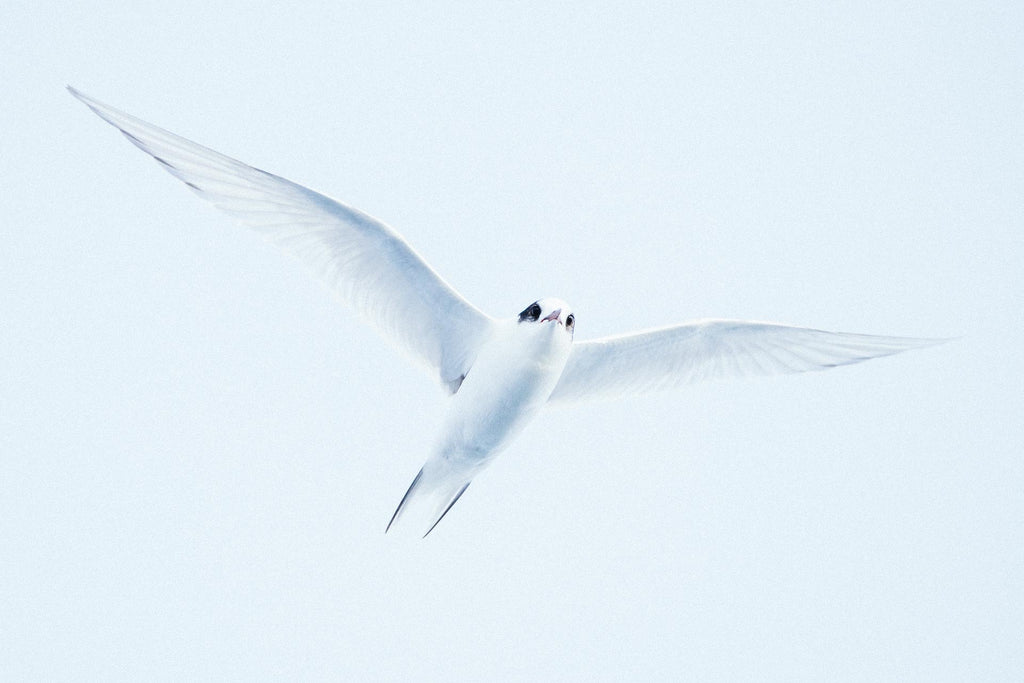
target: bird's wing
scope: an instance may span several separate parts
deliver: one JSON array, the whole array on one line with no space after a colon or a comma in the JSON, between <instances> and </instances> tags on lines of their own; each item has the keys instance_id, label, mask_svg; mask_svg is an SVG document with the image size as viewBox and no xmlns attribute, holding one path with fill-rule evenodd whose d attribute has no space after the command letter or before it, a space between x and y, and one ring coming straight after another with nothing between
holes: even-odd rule
<instances>
[{"instance_id":1,"label":"bird's wing","mask_svg":"<svg viewBox=\"0 0 1024 683\"><path fill-rule=\"evenodd\" d=\"M434 272L397 232L370 216L288 180L247 165L96 101L68 86L69 91L200 196L311 265L338 294L389 341L432 369L451 393L456 391L473 361L480 343L489 335L494 321L474 307Z\"/></svg>"},{"instance_id":2,"label":"bird's wing","mask_svg":"<svg viewBox=\"0 0 1024 683\"><path fill-rule=\"evenodd\" d=\"M563 374L550 399L556 402L639 394L715 378L784 374L820 370L896 353L941 342L936 340L840 333L768 323L732 320L703 320L681 325L575 343Z\"/></svg>"}]
</instances>

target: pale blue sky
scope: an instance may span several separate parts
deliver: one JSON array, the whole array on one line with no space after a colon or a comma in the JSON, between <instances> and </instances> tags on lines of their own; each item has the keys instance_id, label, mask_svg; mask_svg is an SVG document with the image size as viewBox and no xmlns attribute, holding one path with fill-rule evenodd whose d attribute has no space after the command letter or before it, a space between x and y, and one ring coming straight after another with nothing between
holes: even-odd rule
<instances>
[{"instance_id":1,"label":"pale blue sky","mask_svg":"<svg viewBox=\"0 0 1024 683\"><path fill-rule=\"evenodd\" d=\"M1024 391L1024 205L1024 14L1019 3L727 3L486 7L479 3L327 3L267 9L244 3L143 3L130 6L8 3L0 18L5 94L0 113L0 233L0 663L0 679L639 679L1019 680L1024 674ZM561 296L575 307L579 339L708 316L754 318L854 332L963 338L951 344L826 373L718 384L545 414L481 477L425 543L382 534L391 513L426 455L445 402L428 377L384 346L297 263L199 201L64 91L65 83L140 117L352 204L392 224L459 290L491 315L512 315L541 295Z\"/></svg>"}]
</instances>

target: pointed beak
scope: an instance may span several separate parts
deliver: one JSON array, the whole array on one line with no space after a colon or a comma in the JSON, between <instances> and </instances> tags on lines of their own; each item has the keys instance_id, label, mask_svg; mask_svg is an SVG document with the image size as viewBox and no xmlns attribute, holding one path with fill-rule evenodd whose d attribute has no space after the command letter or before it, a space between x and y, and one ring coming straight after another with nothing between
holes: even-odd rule
<instances>
[{"instance_id":1,"label":"pointed beak","mask_svg":"<svg viewBox=\"0 0 1024 683\"><path fill-rule=\"evenodd\" d=\"M561 309L556 309L551 313L547 316L541 320L541 322L556 321L562 324L559 318L561 313Z\"/></svg>"}]
</instances>

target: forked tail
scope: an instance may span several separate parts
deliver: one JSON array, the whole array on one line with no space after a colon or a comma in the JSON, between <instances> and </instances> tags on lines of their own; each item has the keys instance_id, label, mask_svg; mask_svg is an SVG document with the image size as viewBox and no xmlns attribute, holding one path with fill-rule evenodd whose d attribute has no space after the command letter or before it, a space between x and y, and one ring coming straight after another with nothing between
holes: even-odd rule
<instances>
[{"instance_id":1,"label":"forked tail","mask_svg":"<svg viewBox=\"0 0 1024 683\"><path fill-rule=\"evenodd\" d=\"M427 536L434 529L469 486L470 481L463 478L453 478L450 474L432 473L427 471L428 465L425 465L416 476L396 509L384 533L389 531L393 524L411 509L416 508L416 517L426 517L430 525L423 537Z\"/></svg>"}]
</instances>

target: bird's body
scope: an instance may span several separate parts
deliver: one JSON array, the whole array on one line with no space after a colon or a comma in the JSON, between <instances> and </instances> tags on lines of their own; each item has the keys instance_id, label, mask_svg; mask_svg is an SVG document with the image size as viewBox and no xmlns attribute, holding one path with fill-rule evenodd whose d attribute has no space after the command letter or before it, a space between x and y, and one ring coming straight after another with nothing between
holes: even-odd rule
<instances>
[{"instance_id":1,"label":"bird's body","mask_svg":"<svg viewBox=\"0 0 1024 683\"><path fill-rule=\"evenodd\" d=\"M457 452L478 453L475 459L483 459L507 446L513 435L544 406L559 380L571 350L571 338L559 322L551 321L537 325L524 326L512 321L501 321L495 334L483 344L477 359L458 392L452 396L442 430L442 437L439 446L442 452Z\"/></svg>"},{"instance_id":2,"label":"bird's body","mask_svg":"<svg viewBox=\"0 0 1024 683\"><path fill-rule=\"evenodd\" d=\"M406 507L420 508L412 515L432 520L431 529L478 473L485 468L544 407L561 376L571 350L572 337L560 320L553 319L537 325L524 325L512 320L498 321L491 337L484 341L472 368L451 400L433 451L393 516L392 523L408 514Z\"/></svg>"},{"instance_id":3,"label":"bird's body","mask_svg":"<svg viewBox=\"0 0 1024 683\"><path fill-rule=\"evenodd\" d=\"M565 302L551 298L538 299L514 318L494 319L478 310L435 273L394 230L366 214L285 179L247 165L112 108L69 88L70 92L200 196L311 265L343 300L393 344L428 368L450 395L450 404L433 450L395 511L388 528L399 519L418 518L429 533L467 488L473 478L507 447L545 405L649 392L716 377L776 374L820 370L937 343L933 340L829 332L771 323L729 320L705 320L589 341L574 342L575 316Z\"/></svg>"}]
</instances>

